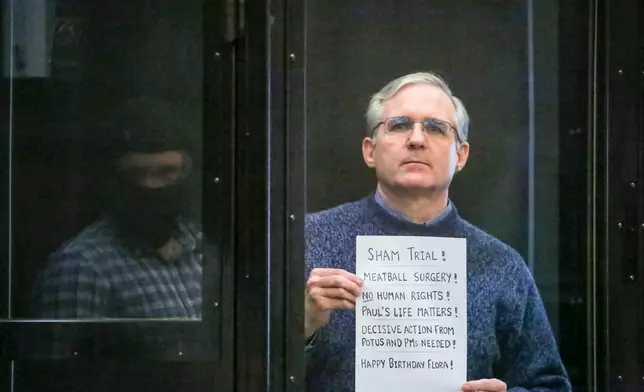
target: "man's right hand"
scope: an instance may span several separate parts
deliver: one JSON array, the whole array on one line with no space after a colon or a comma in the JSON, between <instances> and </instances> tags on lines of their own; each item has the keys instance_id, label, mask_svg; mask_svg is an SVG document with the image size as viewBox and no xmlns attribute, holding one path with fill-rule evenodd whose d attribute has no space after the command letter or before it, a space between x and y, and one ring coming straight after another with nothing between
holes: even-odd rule
<instances>
[{"instance_id":1,"label":"man's right hand","mask_svg":"<svg viewBox=\"0 0 644 392\"><path fill-rule=\"evenodd\" d=\"M333 269L323 268L312 270L306 286L305 313L305 339L311 337L319 328L328 323L331 312L336 309L354 309L356 301L360 295L363 283L362 279L353 274L341 269Z\"/></svg>"}]
</instances>

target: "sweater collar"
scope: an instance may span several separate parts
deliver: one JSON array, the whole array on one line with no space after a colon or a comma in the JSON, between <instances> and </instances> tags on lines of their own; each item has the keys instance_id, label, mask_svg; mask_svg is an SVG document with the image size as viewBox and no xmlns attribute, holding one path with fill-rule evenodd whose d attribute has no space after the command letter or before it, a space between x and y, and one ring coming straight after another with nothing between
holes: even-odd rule
<instances>
[{"instance_id":1,"label":"sweater collar","mask_svg":"<svg viewBox=\"0 0 644 392\"><path fill-rule=\"evenodd\" d=\"M410 218L403 213L395 209L388 203L386 201L378 190L376 190L373 195L375 202L384 210L392 216L405 221L412 223L414 223ZM444 220L451 212L454 207L452 203L449 199L447 205L439 215L435 217L424 222L423 225L428 226L437 224Z\"/></svg>"},{"instance_id":2,"label":"sweater collar","mask_svg":"<svg viewBox=\"0 0 644 392\"><path fill-rule=\"evenodd\" d=\"M376 193L375 191L370 195L362 200L363 206L367 214L369 220L375 223L387 232L393 235L403 232L413 235L442 235L440 233L451 232L459 226L459 217L457 209L455 205L451 202L449 208L445 210L440 219L432 221L431 224L418 224L391 213L384 207L376 201Z\"/></svg>"}]
</instances>

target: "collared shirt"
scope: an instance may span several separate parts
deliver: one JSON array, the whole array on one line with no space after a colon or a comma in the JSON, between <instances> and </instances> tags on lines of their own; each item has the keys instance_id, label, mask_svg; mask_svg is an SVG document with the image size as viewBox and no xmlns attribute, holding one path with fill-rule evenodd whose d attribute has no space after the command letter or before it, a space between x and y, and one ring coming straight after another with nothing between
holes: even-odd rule
<instances>
[{"instance_id":1,"label":"collared shirt","mask_svg":"<svg viewBox=\"0 0 644 392\"><path fill-rule=\"evenodd\" d=\"M122 244L116 237L114 224L106 218L96 222L85 229L75 238L55 253L36 283L34 305L34 317L46 319L113 318L182 318L197 319L201 317L202 292L202 265L201 234L190 226L182 224L176 240L182 246L175 259L165 260L152 251L135 250Z\"/></svg>"},{"instance_id":2,"label":"collared shirt","mask_svg":"<svg viewBox=\"0 0 644 392\"><path fill-rule=\"evenodd\" d=\"M393 216L406 221L414 223L413 221L403 213L396 210L387 203L382 196L379 191L376 191L374 197L375 201L386 211ZM423 223L425 225L431 225L436 224L442 221L445 217L449 215L453 208L453 204L448 200L447 206L441 212L438 216L431 219Z\"/></svg>"}]
</instances>

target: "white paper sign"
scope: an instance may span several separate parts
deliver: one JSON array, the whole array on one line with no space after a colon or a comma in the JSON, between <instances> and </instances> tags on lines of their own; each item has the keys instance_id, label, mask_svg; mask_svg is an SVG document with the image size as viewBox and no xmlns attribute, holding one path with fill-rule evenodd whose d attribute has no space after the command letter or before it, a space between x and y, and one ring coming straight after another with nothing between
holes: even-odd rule
<instances>
[{"instance_id":1,"label":"white paper sign","mask_svg":"<svg viewBox=\"0 0 644 392\"><path fill-rule=\"evenodd\" d=\"M364 280L362 294L356 304L356 343L355 374L356 392L457 392L466 380L467 366L466 248L466 240L453 238L388 236L357 236L356 274Z\"/></svg>"}]
</instances>

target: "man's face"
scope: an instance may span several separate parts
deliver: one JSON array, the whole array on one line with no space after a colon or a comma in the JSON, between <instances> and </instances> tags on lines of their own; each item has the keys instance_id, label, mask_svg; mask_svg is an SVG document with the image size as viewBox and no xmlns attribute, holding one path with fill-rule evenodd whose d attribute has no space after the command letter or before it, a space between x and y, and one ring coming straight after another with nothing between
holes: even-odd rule
<instances>
[{"instance_id":1,"label":"man's face","mask_svg":"<svg viewBox=\"0 0 644 392\"><path fill-rule=\"evenodd\" d=\"M407 117L416 122L411 130L404 132L388 132L384 123L378 127L374 138L365 138L362 146L364 159L368 166L375 168L379 184L393 191L409 193L427 192L436 193L447 189L457 168L462 168L466 162L469 150L469 144L458 142L456 131L450 127L446 133L424 131L422 122L427 119L433 119L446 121L455 127L456 123L455 107L451 100L440 88L426 84L412 84L404 87L383 104L381 121L394 117Z\"/></svg>"},{"instance_id":2,"label":"man's face","mask_svg":"<svg viewBox=\"0 0 644 392\"><path fill-rule=\"evenodd\" d=\"M120 159L117 164L119 170L125 178L133 185L154 189L176 184L189 173L191 164L186 154L176 151L165 151L167 152L149 153L128 153Z\"/></svg>"},{"instance_id":3,"label":"man's face","mask_svg":"<svg viewBox=\"0 0 644 392\"><path fill-rule=\"evenodd\" d=\"M128 153L117 161L118 179L118 187L110 202L111 211L125 238L138 244L157 249L167 243L177 229L177 219L190 211L193 206L189 194L190 190L186 185L187 177L191 170L192 163L188 155L178 151L168 151L152 153Z\"/></svg>"}]
</instances>

